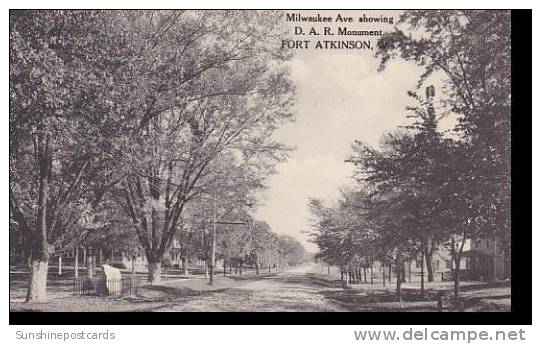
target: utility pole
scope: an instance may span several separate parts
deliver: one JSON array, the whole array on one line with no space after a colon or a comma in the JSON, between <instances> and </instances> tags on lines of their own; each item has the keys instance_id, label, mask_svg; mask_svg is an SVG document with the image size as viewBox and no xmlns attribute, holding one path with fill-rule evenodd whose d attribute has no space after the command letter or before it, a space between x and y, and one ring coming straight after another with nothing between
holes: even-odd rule
<instances>
[{"instance_id":1,"label":"utility pole","mask_svg":"<svg viewBox=\"0 0 541 344\"><path fill-rule=\"evenodd\" d=\"M211 252L210 263L208 257L206 257L205 262L206 269L205 270L206 274L205 278L209 277L209 285L213 285L214 280L214 276L216 256L216 224L231 225L241 225L248 226L248 222L237 222L221 221L217 221L216 216L216 196L214 193L212 196L212 226L211 241L212 239L211 248ZM203 236L205 236L206 231L203 231ZM210 272L210 276L206 275Z\"/></svg>"},{"instance_id":2,"label":"utility pole","mask_svg":"<svg viewBox=\"0 0 541 344\"><path fill-rule=\"evenodd\" d=\"M216 256L216 224L233 225L247 225L247 222L237 222L217 221L216 219L215 198L213 198L212 211L212 232L211 255L210 262L206 262L209 269L210 276L209 277L209 285L213 285L214 277L214 272Z\"/></svg>"}]
</instances>

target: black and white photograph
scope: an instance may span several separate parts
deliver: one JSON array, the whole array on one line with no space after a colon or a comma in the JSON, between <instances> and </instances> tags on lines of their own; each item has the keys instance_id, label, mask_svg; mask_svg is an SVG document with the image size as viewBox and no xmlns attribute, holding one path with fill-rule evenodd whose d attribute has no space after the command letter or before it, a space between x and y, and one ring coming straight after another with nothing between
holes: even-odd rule
<instances>
[{"instance_id":1,"label":"black and white photograph","mask_svg":"<svg viewBox=\"0 0 541 344\"><path fill-rule=\"evenodd\" d=\"M527 274L532 261L521 261L517 252L531 252L531 227L521 227L523 242L516 240L515 212L511 217L512 62L515 16L508 10L19 10L9 10L9 312L18 319L44 312L109 313L113 312L274 313L294 312L421 313L511 313L519 303L514 297L517 290L529 299L527 284L522 290L514 276ZM531 121L531 111L519 115Z\"/></svg>"}]
</instances>

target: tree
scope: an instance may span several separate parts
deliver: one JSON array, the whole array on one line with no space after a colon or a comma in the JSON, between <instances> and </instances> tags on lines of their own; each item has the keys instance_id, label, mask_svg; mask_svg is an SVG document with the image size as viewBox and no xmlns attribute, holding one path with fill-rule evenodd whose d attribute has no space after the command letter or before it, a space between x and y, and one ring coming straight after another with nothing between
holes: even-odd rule
<instances>
[{"instance_id":1,"label":"tree","mask_svg":"<svg viewBox=\"0 0 541 344\"><path fill-rule=\"evenodd\" d=\"M351 258L345 249L343 244L348 244L347 240L347 231L340 224L340 218L335 208L325 206L322 200L314 199L309 199L309 208L314 217L312 226L315 232L311 233L313 242L317 244L319 248L319 252L316 257L323 259L327 264L339 266L341 274L341 280L344 280L344 268L349 262Z\"/></svg>"},{"instance_id":2,"label":"tree","mask_svg":"<svg viewBox=\"0 0 541 344\"><path fill-rule=\"evenodd\" d=\"M461 136L463 163L467 164L469 172L463 176L479 185L477 199L478 215L483 218L483 235L491 237L497 235L501 237L505 245L510 246L510 160L511 96L511 72L510 15L509 11L492 11L488 10L468 11L455 10L437 11L416 10L404 12L399 21L402 25L417 33L424 31L422 35L407 35L400 29L384 36L378 54L382 60L382 68L393 58L398 57L414 62L426 70L418 82L419 87L432 73L438 73L444 76L443 100L448 110L458 116L458 123L454 130Z\"/></svg>"},{"instance_id":3,"label":"tree","mask_svg":"<svg viewBox=\"0 0 541 344\"><path fill-rule=\"evenodd\" d=\"M225 13L192 12L181 14L174 12L154 11L142 16L126 18L122 24L135 32L131 48L135 73L138 77L138 91L139 107L129 114L130 137L127 158L131 162L127 178L122 183L123 207L132 218L149 264L149 280L154 283L160 281L160 264L177 231L177 225L187 204L201 193L208 192L207 181L212 179L212 162L224 152L261 157L276 161L282 154L284 147L271 141L270 135L277 126L291 118L290 110L292 89L282 62L287 57L271 48L270 38L278 29L275 24L261 25L256 22L264 17L260 13L253 16L229 16Z\"/></svg>"},{"instance_id":4,"label":"tree","mask_svg":"<svg viewBox=\"0 0 541 344\"><path fill-rule=\"evenodd\" d=\"M419 251L426 259L430 281L432 281L431 255L437 243L447 239L444 232L447 227L445 213L449 211L449 194L451 190L452 166L448 163L451 141L444 138L443 133L438 131L438 124L431 97L425 101L410 91L411 96L419 102L419 106L407 108L414 113L410 117L414 119L413 123L404 127L402 130L384 136L379 150L357 141L353 147L354 153L347 161L356 165L356 177L361 187L372 190L364 202L369 205L367 213L379 235L380 242L376 245L386 249L396 262L397 280L397 291L400 299L400 282L404 257L416 257Z\"/></svg>"},{"instance_id":5,"label":"tree","mask_svg":"<svg viewBox=\"0 0 541 344\"><path fill-rule=\"evenodd\" d=\"M31 275L27 296L28 302L40 302L46 298L47 269L49 257L69 230L77 226L81 218L90 216L91 208L99 204L104 192L113 181L108 179L109 171L102 168L104 160L110 158L102 152L112 148L105 138L108 134L106 128L115 128L115 121L107 90L111 77L98 66L115 63L115 56L103 55L100 47L102 34L100 28L105 18L92 11L74 11L68 15L62 11L11 11L10 19L10 217L24 233L31 251Z\"/></svg>"},{"instance_id":6,"label":"tree","mask_svg":"<svg viewBox=\"0 0 541 344\"><path fill-rule=\"evenodd\" d=\"M452 245L451 252L455 261L461 256L461 249L466 239L476 237L499 237L506 248L506 254L510 253L510 147L511 73L510 11L405 11L399 22L417 34L407 36L400 28L384 36L380 45L381 69L393 58L398 57L414 62L425 69L418 83L418 88L435 72L443 76L443 101L449 112L457 115L458 123L454 129L461 137L452 149L456 155L453 160L460 168L460 174L455 174L453 179L456 190L451 194L456 210L449 213L455 224L449 226L452 242L458 234L460 244ZM459 264L455 273L455 296L458 300Z\"/></svg>"},{"instance_id":7,"label":"tree","mask_svg":"<svg viewBox=\"0 0 541 344\"><path fill-rule=\"evenodd\" d=\"M322 258L327 264L339 266L343 280L345 274L357 276L360 268L372 267L373 262L378 258L384 257L380 251L379 233L375 230L375 224L370 220L368 215L370 203L366 193L361 190L342 190L340 199L335 207L325 207L322 201L312 199L309 204L310 210L315 217L313 226L315 230L312 234L314 241L319 247L320 251L316 258Z\"/></svg>"},{"instance_id":8,"label":"tree","mask_svg":"<svg viewBox=\"0 0 541 344\"><path fill-rule=\"evenodd\" d=\"M286 264L290 266L294 266L299 264L303 262L305 257L305 250L303 246L295 239L289 236L285 235L280 235L279 240L280 251L282 254L282 261Z\"/></svg>"}]
</instances>

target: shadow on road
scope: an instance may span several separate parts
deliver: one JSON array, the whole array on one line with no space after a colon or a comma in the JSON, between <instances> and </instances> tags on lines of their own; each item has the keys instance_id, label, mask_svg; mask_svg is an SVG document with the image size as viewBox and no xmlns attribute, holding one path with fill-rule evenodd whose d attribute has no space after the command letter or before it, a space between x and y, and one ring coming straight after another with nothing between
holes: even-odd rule
<instances>
[{"instance_id":1,"label":"shadow on road","mask_svg":"<svg viewBox=\"0 0 541 344\"><path fill-rule=\"evenodd\" d=\"M334 280L329 280L321 277L316 274L312 273L298 273L294 275L283 276L279 275L270 277L267 279L273 279L280 283L289 284L298 284L320 288L337 288L341 285L340 281Z\"/></svg>"}]
</instances>

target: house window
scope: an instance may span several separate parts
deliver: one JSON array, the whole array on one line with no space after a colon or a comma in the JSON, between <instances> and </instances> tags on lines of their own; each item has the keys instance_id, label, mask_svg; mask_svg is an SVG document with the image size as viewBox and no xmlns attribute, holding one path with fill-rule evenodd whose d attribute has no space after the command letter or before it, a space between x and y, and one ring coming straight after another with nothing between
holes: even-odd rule
<instances>
[{"instance_id":1,"label":"house window","mask_svg":"<svg viewBox=\"0 0 541 344\"><path fill-rule=\"evenodd\" d=\"M452 260L446 260L446 269L452 269Z\"/></svg>"}]
</instances>

